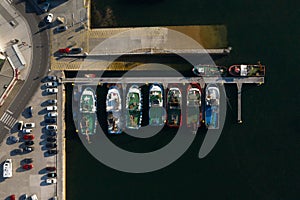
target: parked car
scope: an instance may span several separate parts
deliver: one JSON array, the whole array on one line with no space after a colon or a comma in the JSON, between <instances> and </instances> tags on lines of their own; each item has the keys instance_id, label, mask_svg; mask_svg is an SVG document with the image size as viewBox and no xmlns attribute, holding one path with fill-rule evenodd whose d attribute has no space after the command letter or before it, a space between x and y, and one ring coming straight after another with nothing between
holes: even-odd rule
<instances>
[{"instance_id":1,"label":"parked car","mask_svg":"<svg viewBox=\"0 0 300 200\"><path fill-rule=\"evenodd\" d=\"M32 195L31 195L29 199L32 200L38 200L37 196L38 195L34 194Z\"/></svg>"},{"instance_id":2,"label":"parked car","mask_svg":"<svg viewBox=\"0 0 300 200\"><path fill-rule=\"evenodd\" d=\"M55 178L49 178L51 179L46 179L46 183L49 184L53 184L57 183L57 179Z\"/></svg>"},{"instance_id":3,"label":"parked car","mask_svg":"<svg viewBox=\"0 0 300 200\"><path fill-rule=\"evenodd\" d=\"M46 91L48 93L58 93L58 89L56 88L47 88Z\"/></svg>"},{"instance_id":4,"label":"parked car","mask_svg":"<svg viewBox=\"0 0 300 200\"><path fill-rule=\"evenodd\" d=\"M57 130L57 126L55 125L48 125L47 124L46 129L52 131L56 131Z\"/></svg>"},{"instance_id":5,"label":"parked car","mask_svg":"<svg viewBox=\"0 0 300 200\"><path fill-rule=\"evenodd\" d=\"M49 171L55 171L56 169L56 167L52 166L54 167L46 167L46 170Z\"/></svg>"},{"instance_id":6,"label":"parked car","mask_svg":"<svg viewBox=\"0 0 300 200\"><path fill-rule=\"evenodd\" d=\"M49 173L48 172L47 177L53 178L57 177L57 174L53 172Z\"/></svg>"},{"instance_id":7,"label":"parked car","mask_svg":"<svg viewBox=\"0 0 300 200\"><path fill-rule=\"evenodd\" d=\"M21 197L22 200L27 200L28 199L28 195L27 194L23 194Z\"/></svg>"},{"instance_id":8,"label":"parked car","mask_svg":"<svg viewBox=\"0 0 300 200\"><path fill-rule=\"evenodd\" d=\"M34 151L34 147L28 146L27 146L23 148L23 151L27 152L31 152Z\"/></svg>"},{"instance_id":9,"label":"parked car","mask_svg":"<svg viewBox=\"0 0 300 200\"><path fill-rule=\"evenodd\" d=\"M56 142L56 138L52 137L47 137L47 142Z\"/></svg>"},{"instance_id":10,"label":"parked car","mask_svg":"<svg viewBox=\"0 0 300 200\"><path fill-rule=\"evenodd\" d=\"M50 136L56 136L57 134L57 132L55 131L49 131L48 134Z\"/></svg>"},{"instance_id":11,"label":"parked car","mask_svg":"<svg viewBox=\"0 0 300 200\"><path fill-rule=\"evenodd\" d=\"M31 135L24 135L23 138L25 140L33 140L34 139L34 135L30 134Z\"/></svg>"},{"instance_id":12,"label":"parked car","mask_svg":"<svg viewBox=\"0 0 300 200\"><path fill-rule=\"evenodd\" d=\"M76 54L78 54L82 52L83 50L83 48L71 48L71 53Z\"/></svg>"},{"instance_id":13,"label":"parked car","mask_svg":"<svg viewBox=\"0 0 300 200\"><path fill-rule=\"evenodd\" d=\"M34 141L25 141L25 145L28 146L35 144L34 143Z\"/></svg>"},{"instance_id":14,"label":"parked car","mask_svg":"<svg viewBox=\"0 0 300 200\"><path fill-rule=\"evenodd\" d=\"M33 168L33 165L31 164L26 164L22 166L22 168L28 170Z\"/></svg>"},{"instance_id":15,"label":"parked car","mask_svg":"<svg viewBox=\"0 0 300 200\"><path fill-rule=\"evenodd\" d=\"M47 111L56 111L57 110L57 106L47 106L46 110L47 108Z\"/></svg>"},{"instance_id":16,"label":"parked car","mask_svg":"<svg viewBox=\"0 0 300 200\"><path fill-rule=\"evenodd\" d=\"M41 10L44 12L48 12L49 11L50 3L48 2L44 2L41 7Z\"/></svg>"},{"instance_id":17,"label":"parked car","mask_svg":"<svg viewBox=\"0 0 300 200\"><path fill-rule=\"evenodd\" d=\"M28 164L33 163L33 159L31 158L26 158L22 160L22 162Z\"/></svg>"},{"instance_id":18,"label":"parked car","mask_svg":"<svg viewBox=\"0 0 300 200\"><path fill-rule=\"evenodd\" d=\"M54 118L58 116L58 113L56 112L50 112L46 115L49 117L50 117Z\"/></svg>"},{"instance_id":19,"label":"parked car","mask_svg":"<svg viewBox=\"0 0 300 200\"><path fill-rule=\"evenodd\" d=\"M33 108L34 107L30 106L28 108L28 113L31 118L33 114Z\"/></svg>"},{"instance_id":20,"label":"parked car","mask_svg":"<svg viewBox=\"0 0 300 200\"><path fill-rule=\"evenodd\" d=\"M57 144L55 143L47 143L46 146L48 148L56 148L57 146Z\"/></svg>"},{"instance_id":21,"label":"parked car","mask_svg":"<svg viewBox=\"0 0 300 200\"><path fill-rule=\"evenodd\" d=\"M45 123L49 124L53 124L56 123L56 118L46 118L45 121Z\"/></svg>"},{"instance_id":22,"label":"parked car","mask_svg":"<svg viewBox=\"0 0 300 200\"><path fill-rule=\"evenodd\" d=\"M24 122L23 121L19 121L18 124L18 130L22 130L23 128Z\"/></svg>"},{"instance_id":23,"label":"parked car","mask_svg":"<svg viewBox=\"0 0 300 200\"><path fill-rule=\"evenodd\" d=\"M55 99L49 99L47 102L48 104L53 105L57 103L57 100Z\"/></svg>"},{"instance_id":24,"label":"parked car","mask_svg":"<svg viewBox=\"0 0 300 200\"><path fill-rule=\"evenodd\" d=\"M58 85L58 83L56 82L48 82L44 85L47 87L57 87Z\"/></svg>"},{"instance_id":25,"label":"parked car","mask_svg":"<svg viewBox=\"0 0 300 200\"><path fill-rule=\"evenodd\" d=\"M23 133L28 134L32 133L32 129L23 129Z\"/></svg>"},{"instance_id":26,"label":"parked car","mask_svg":"<svg viewBox=\"0 0 300 200\"><path fill-rule=\"evenodd\" d=\"M30 128L34 128L35 127L35 123L25 123L24 126L25 129Z\"/></svg>"},{"instance_id":27,"label":"parked car","mask_svg":"<svg viewBox=\"0 0 300 200\"><path fill-rule=\"evenodd\" d=\"M16 198L14 194L13 194L11 195L10 195L9 199L12 200L16 200Z\"/></svg>"},{"instance_id":28,"label":"parked car","mask_svg":"<svg viewBox=\"0 0 300 200\"><path fill-rule=\"evenodd\" d=\"M12 143L16 143L20 141L19 140L17 137L13 136L9 136L8 138Z\"/></svg>"},{"instance_id":29,"label":"parked car","mask_svg":"<svg viewBox=\"0 0 300 200\"><path fill-rule=\"evenodd\" d=\"M15 155L19 155L23 153L23 149L19 148L17 149L15 149L11 152Z\"/></svg>"},{"instance_id":30,"label":"parked car","mask_svg":"<svg viewBox=\"0 0 300 200\"><path fill-rule=\"evenodd\" d=\"M48 77L47 75L47 80L52 81L57 81L57 77L55 76L53 76L49 75Z\"/></svg>"},{"instance_id":31,"label":"parked car","mask_svg":"<svg viewBox=\"0 0 300 200\"><path fill-rule=\"evenodd\" d=\"M68 28L67 26L58 26L55 30L57 33L66 31Z\"/></svg>"},{"instance_id":32,"label":"parked car","mask_svg":"<svg viewBox=\"0 0 300 200\"><path fill-rule=\"evenodd\" d=\"M67 53L67 54L71 52L71 49L69 48L61 48L63 49L59 49L59 53Z\"/></svg>"},{"instance_id":33,"label":"parked car","mask_svg":"<svg viewBox=\"0 0 300 200\"><path fill-rule=\"evenodd\" d=\"M52 154L57 154L58 152L58 150L54 150L50 149L46 151L48 152L47 153L51 155Z\"/></svg>"},{"instance_id":34,"label":"parked car","mask_svg":"<svg viewBox=\"0 0 300 200\"><path fill-rule=\"evenodd\" d=\"M53 15L54 14L50 13L45 17L45 22L47 23L51 23L53 20Z\"/></svg>"}]
</instances>

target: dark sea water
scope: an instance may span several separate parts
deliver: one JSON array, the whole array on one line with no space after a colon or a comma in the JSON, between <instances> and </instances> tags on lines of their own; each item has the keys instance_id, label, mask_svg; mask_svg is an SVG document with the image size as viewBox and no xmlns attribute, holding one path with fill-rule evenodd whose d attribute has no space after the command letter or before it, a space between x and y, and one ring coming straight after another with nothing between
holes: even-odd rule
<instances>
[{"instance_id":1,"label":"dark sea water","mask_svg":"<svg viewBox=\"0 0 300 200\"><path fill-rule=\"evenodd\" d=\"M186 153L179 159L171 165L156 172L141 174L133 174L116 171L102 164L95 159L85 149L72 126L67 126L67 196L68 200L95 199L141 199L145 200L166 199L300 199L300 193L300 111L299 107L300 93L299 87L300 61L300 38L300 5L299 1L259 0L234 0L222 1L194 0L180 1L178 0L152 1L99 0L98 6L104 7L109 5L113 10L119 26L190 25L225 24L227 28L229 45L233 47L233 51L229 56L218 61L225 65L240 63L255 63L259 60L268 67L264 86L244 85L242 95L242 124L237 124L237 92L235 86L225 86L229 103L225 125L220 139L210 154L203 159L198 159L198 153L204 135L199 134ZM168 135L157 137L156 147L160 147L160 143L166 143L173 135ZM140 147L136 141L127 142L128 148L132 146ZM67 105L67 115L71 113L71 108ZM119 140L116 136L111 140Z\"/></svg>"}]
</instances>

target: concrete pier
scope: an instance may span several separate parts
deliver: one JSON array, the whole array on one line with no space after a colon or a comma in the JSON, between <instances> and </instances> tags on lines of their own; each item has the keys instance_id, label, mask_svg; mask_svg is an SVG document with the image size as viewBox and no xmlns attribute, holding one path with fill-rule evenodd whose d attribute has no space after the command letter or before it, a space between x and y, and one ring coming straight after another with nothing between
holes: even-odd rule
<instances>
[{"instance_id":1,"label":"concrete pier","mask_svg":"<svg viewBox=\"0 0 300 200\"><path fill-rule=\"evenodd\" d=\"M238 123L242 123L241 114L241 97L242 99L241 95L242 83L237 83L238 93L238 121L237 119Z\"/></svg>"}]
</instances>

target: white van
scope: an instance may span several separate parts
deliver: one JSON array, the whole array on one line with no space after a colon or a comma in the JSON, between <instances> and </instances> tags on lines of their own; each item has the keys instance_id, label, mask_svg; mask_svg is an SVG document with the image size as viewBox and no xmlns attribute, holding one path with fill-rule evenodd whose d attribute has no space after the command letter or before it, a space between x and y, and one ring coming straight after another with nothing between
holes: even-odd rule
<instances>
[{"instance_id":1,"label":"white van","mask_svg":"<svg viewBox=\"0 0 300 200\"><path fill-rule=\"evenodd\" d=\"M57 110L57 106L47 106L47 111L56 111Z\"/></svg>"},{"instance_id":2,"label":"white van","mask_svg":"<svg viewBox=\"0 0 300 200\"><path fill-rule=\"evenodd\" d=\"M23 133L29 134L32 133L32 129L23 129Z\"/></svg>"}]
</instances>

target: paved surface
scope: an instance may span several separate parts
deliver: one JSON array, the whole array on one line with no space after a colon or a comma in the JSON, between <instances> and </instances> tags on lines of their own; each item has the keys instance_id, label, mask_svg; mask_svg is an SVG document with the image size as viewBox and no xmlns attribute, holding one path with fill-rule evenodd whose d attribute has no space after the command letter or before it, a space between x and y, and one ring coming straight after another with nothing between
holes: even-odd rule
<instances>
[{"instance_id":1,"label":"paved surface","mask_svg":"<svg viewBox=\"0 0 300 200\"><path fill-rule=\"evenodd\" d=\"M58 194L60 200L65 198L61 196L65 187L63 166L64 168L64 155L60 156L48 156L45 152L45 137L44 119L45 111L45 100L51 97L40 90L43 89L41 81L48 72L49 66L49 56L48 29L40 28L38 26L43 19L44 15L39 16L32 12L37 7L30 1L16 1L16 3L9 1L2 1L0 2L10 15L15 15L18 22L14 29L20 28L19 35L8 34L1 31L10 31L7 20L7 12L4 17L0 18L1 26L0 31L0 47L3 51L10 44L7 41L17 38L23 41L27 38L26 43L32 47L25 47L21 48L29 67L22 71L21 78L27 81L18 81L16 88L7 99L8 101L0 109L0 153L0 160L1 164L6 158L12 157L13 161L13 177L9 179L3 179L1 173L0 185L0 199L5 199L12 194L16 194L18 200L23 193L31 194L36 193L39 199L48 199ZM33 131L35 135L35 151L25 155L13 155L11 151L16 148L25 145L21 143L13 144L9 144L7 137L11 135L22 137L21 133L17 132L15 122L20 119L29 122L35 122L36 126ZM57 165L58 181L57 185L45 185L46 176L44 167L48 165ZM34 157L34 168L28 172L21 169L20 161L26 157ZM58 144L59 155L64 151L64 143L62 142L64 135L62 129L62 121L58 121L60 136L57 138ZM34 106L34 118L28 118L26 109L30 105ZM31 63L32 53L35 56ZM53 99L57 95L51 95ZM11 3L16 9L10 6ZM2 174L2 164L0 170ZM57 97L62 99L61 95ZM61 108L61 104L57 106ZM62 114L61 110L58 113Z\"/></svg>"},{"instance_id":2,"label":"paved surface","mask_svg":"<svg viewBox=\"0 0 300 200\"><path fill-rule=\"evenodd\" d=\"M12 80L14 76L14 72L13 69L8 61L9 60L6 60L0 70L0 96L4 93L6 89L5 85L9 85L9 84Z\"/></svg>"},{"instance_id":3,"label":"paved surface","mask_svg":"<svg viewBox=\"0 0 300 200\"><path fill-rule=\"evenodd\" d=\"M18 131L16 125L10 130L10 134L6 136L4 141L0 147L0 160L1 164L6 158L12 158L13 162L13 177L8 179L2 179L2 164L0 170L1 173L0 178L0 199L4 199L11 194L16 194L17 199L25 193L29 195L36 194L41 199L48 199L56 195L57 191L56 184L50 185L45 182L47 178L47 172L45 169L46 166L55 166L59 170L58 175L58 179L62 177L61 162L56 156L49 156L46 152L47 147L45 147L47 135L44 119L47 112L45 108L48 105L44 102L49 99L56 99L58 95L49 95L45 94L43 85L41 82L38 87L42 88L34 92L33 97L26 105L26 109L29 106L33 106L33 117L29 117L28 113L28 109L23 110L22 115L17 119L25 122L34 122L36 126L33 130L33 133L35 137L34 142L35 151L33 152L16 155L12 153L13 150L24 146L22 138L24 134ZM28 157L33 158L34 162L33 161L34 168L28 171L21 168L22 160ZM11 135L20 138L20 142L13 144L6 138ZM3 116L10 122L16 119L12 118L11 111L7 110ZM57 149L61 150L62 133L57 138L59 145ZM62 185L62 181L58 181L58 185ZM61 122L57 123L61 126Z\"/></svg>"},{"instance_id":4,"label":"paved surface","mask_svg":"<svg viewBox=\"0 0 300 200\"><path fill-rule=\"evenodd\" d=\"M32 46L29 51L35 56L33 60L27 63L33 63L27 67L28 72L21 72L22 79L26 79L22 88L18 92L13 102L7 102L11 104L7 108L10 112L11 117L17 119L25 107L26 103L31 99L35 91L37 91L39 85L42 78L46 73L48 69L49 46L48 45L48 35L46 31L39 32L38 24L42 20L34 13L25 13L31 5L27 1L21 3L13 4L17 10L11 9L13 8L8 9L8 13L13 11L20 16L20 20L24 24L22 33L23 32L27 33L22 37L27 37L26 34L31 35L32 39ZM13 128L7 124L0 122L0 131L1 133L0 138L0 142L6 134L8 132L7 128ZM31 60L31 56L29 52L24 55L25 59ZM24 21L27 20L28 24Z\"/></svg>"}]
</instances>

